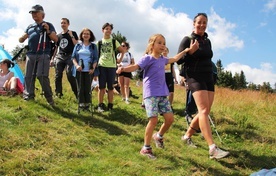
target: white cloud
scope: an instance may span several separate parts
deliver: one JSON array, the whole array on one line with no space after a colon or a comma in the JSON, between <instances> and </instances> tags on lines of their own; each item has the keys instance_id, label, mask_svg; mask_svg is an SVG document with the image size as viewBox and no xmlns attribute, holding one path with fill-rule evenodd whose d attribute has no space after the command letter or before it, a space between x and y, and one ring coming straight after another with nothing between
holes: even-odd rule
<instances>
[{"instance_id":1,"label":"white cloud","mask_svg":"<svg viewBox=\"0 0 276 176\"><path fill-rule=\"evenodd\" d=\"M8 9L0 12L0 17L12 20L17 25L11 30L6 31L4 35L0 34L1 43L5 44L6 50L11 51L18 43L18 39L23 33L26 27L33 22L30 14L28 13L31 7L36 4L41 4L44 8L46 15L45 20L53 23L58 33L60 30L60 20L63 16L69 18L71 22L70 28L78 32L85 27L91 28L98 40L102 37L101 27L106 22L110 22L114 24L114 32L120 31L129 41L131 45L131 50L137 58L143 54L149 37L155 33L162 33L166 38L171 55L176 54L180 42L183 37L190 34L193 28L192 24L192 20L186 13L174 13L173 10L161 6L153 9L153 6L156 0L98 0L91 1L89 0L82 0L78 1L72 0L67 0L65 5L64 1L47 0L49 1L37 0L30 0L23 3L18 3L18 0L1 1ZM227 22L227 20L223 19L212 9L211 12L210 21L209 25L211 30L209 35L212 41L212 45L215 50L230 48L234 48L238 49L243 47L243 41L231 32L235 26L235 24ZM8 11L8 18L6 13ZM16 34L12 32L17 31Z\"/></svg>"},{"instance_id":2,"label":"white cloud","mask_svg":"<svg viewBox=\"0 0 276 176\"><path fill-rule=\"evenodd\" d=\"M273 86L276 82L276 74L272 72L273 70L273 66L269 63L261 63L260 68L251 68L250 66L241 64L239 63L231 63L224 68L226 69L224 70L231 71L233 75L236 73L241 73L239 72L243 71L246 77L246 81L248 82L252 82L255 84L263 84L263 82L270 82L270 85Z\"/></svg>"},{"instance_id":3,"label":"white cloud","mask_svg":"<svg viewBox=\"0 0 276 176\"><path fill-rule=\"evenodd\" d=\"M276 0L269 0L264 6L264 11L268 12L273 11L276 9Z\"/></svg>"}]
</instances>

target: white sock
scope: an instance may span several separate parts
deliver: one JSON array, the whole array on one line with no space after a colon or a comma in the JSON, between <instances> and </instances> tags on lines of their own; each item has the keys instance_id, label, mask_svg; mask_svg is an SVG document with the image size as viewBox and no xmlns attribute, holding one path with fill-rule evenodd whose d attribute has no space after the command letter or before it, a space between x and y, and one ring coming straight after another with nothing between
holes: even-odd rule
<instances>
[{"instance_id":1,"label":"white sock","mask_svg":"<svg viewBox=\"0 0 276 176\"><path fill-rule=\"evenodd\" d=\"M187 140L185 139L191 138L186 135L184 135L184 139Z\"/></svg>"},{"instance_id":2,"label":"white sock","mask_svg":"<svg viewBox=\"0 0 276 176\"><path fill-rule=\"evenodd\" d=\"M161 136L158 132L157 135L159 138L163 138L163 136Z\"/></svg>"},{"instance_id":3,"label":"white sock","mask_svg":"<svg viewBox=\"0 0 276 176\"><path fill-rule=\"evenodd\" d=\"M214 144L210 145L209 146L209 150L212 150L217 146Z\"/></svg>"}]
</instances>

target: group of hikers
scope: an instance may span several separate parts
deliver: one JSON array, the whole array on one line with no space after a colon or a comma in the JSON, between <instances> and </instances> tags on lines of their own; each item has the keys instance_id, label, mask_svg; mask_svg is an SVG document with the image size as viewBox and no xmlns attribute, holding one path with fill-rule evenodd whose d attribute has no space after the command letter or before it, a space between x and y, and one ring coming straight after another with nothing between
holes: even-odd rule
<instances>
[{"instance_id":1,"label":"group of hikers","mask_svg":"<svg viewBox=\"0 0 276 176\"><path fill-rule=\"evenodd\" d=\"M219 159L228 156L229 152L218 148L213 139L209 120L208 118L214 98L214 82L211 59L213 55L210 41L206 32L208 18L205 13L198 13L194 18L193 23L194 29L191 35L184 37L179 45L178 54L173 57L168 57L169 50L166 46L166 42L165 37L161 34L155 34L150 37L144 55L135 64L133 55L128 51L130 47L129 43L124 41L121 44L111 37L113 25L107 22L102 26L103 38L95 44L95 37L92 31L85 27L78 36L76 32L69 29L70 21L66 18L61 18L61 24L62 32L57 35L54 26L50 23L44 21L45 14L42 5L35 5L29 12L35 22L27 27L24 34L19 38L19 42L23 43L27 38L29 48L26 59L23 97L25 101L34 100L35 96L35 79L38 78L44 95L48 103L54 107L54 100L49 78L49 70L50 66L55 66L55 95L60 98L63 96L62 87L62 78L64 70L66 70L66 74L72 90L79 104L79 108L88 109L91 105L91 85L96 81L98 85L98 102L97 111L100 112L113 109L114 85L114 81L117 74L123 101L129 105L129 85L132 71L143 70L142 78L143 82L143 102L148 120L144 136L144 144L139 153L153 159L157 157L152 153L151 140L153 139L157 148L164 148L164 135L168 131L174 120L174 116L172 107L174 87L174 83L176 78L173 66L175 62L182 66L180 74L185 80L186 88L192 93L197 109L197 113L189 123L189 126L186 132L181 138L188 146L196 147L191 139L192 135L200 130L209 147L209 155L211 159ZM158 114L164 118L164 122L155 134L154 131L158 122ZM51 57L51 41L57 45ZM107 107L104 103L104 96L107 92ZM115 56L115 50L119 51L119 55Z\"/></svg>"}]
</instances>

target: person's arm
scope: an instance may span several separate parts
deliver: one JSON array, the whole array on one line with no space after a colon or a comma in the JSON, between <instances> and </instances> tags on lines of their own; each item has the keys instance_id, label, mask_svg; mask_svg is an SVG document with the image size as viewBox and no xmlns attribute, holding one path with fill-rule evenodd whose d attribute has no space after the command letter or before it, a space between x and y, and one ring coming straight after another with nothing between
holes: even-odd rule
<instances>
[{"instance_id":1,"label":"person's arm","mask_svg":"<svg viewBox=\"0 0 276 176\"><path fill-rule=\"evenodd\" d=\"M58 40L58 38L55 31L54 26L53 28L52 24L46 22L45 21L42 25L45 30L46 30L46 34L47 34L49 38L55 42L59 41Z\"/></svg>"},{"instance_id":2,"label":"person's arm","mask_svg":"<svg viewBox=\"0 0 276 176\"><path fill-rule=\"evenodd\" d=\"M190 41L190 46L189 48L185 48L184 50L178 53L178 54L171 58L169 58L168 63L168 64L176 62L181 58L187 53L191 50L194 51L196 51L198 49L199 45L198 41L196 39L195 41L193 40Z\"/></svg>"},{"instance_id":3,"label":"person's arm","mask_svg":"<svg viewBox=\"0 0 276 176\"><path fill-rule=\"evenodd\" d=\"M78 42L78 38L76 32L69 30L68 33L71 38L72 41L75 46Z\"/></svg>"},{"instance_id":4,"label":"person's arm","mask_svg":"<svg viewBox=\"0 0 276 176\"><path fill-rule=\"evenodd\" d=\"M28 34L26 33L25 33L19 38L19 42L22 43L28 38Z\"/></svg>"},{"instance_id":5,"label":"person's arm","mask_svg":"<svg viewBox=\"0 0 276 176\"><path fill-rule=\"evenodd\" d=\"M137 64L133 64L135 65L130 65L126 67L119 67L116 72L118 73L116 74L120 74L122 72L132 72L138 69L139 69L139 65Z\"/></svg>"}]
</instances>

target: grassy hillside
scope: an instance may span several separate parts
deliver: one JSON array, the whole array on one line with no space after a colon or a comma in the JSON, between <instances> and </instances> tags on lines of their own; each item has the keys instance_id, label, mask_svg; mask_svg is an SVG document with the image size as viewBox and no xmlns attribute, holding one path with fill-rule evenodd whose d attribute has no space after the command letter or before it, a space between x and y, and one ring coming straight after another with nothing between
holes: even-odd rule
<instances>
[{"instance_id":1,"label":"grassy hillside","mask_svg":"<svg viewBox=\"0 0 276 176\"><path fill-rule=\"evenodd\" d=\"M135 86L135 80L131 84L133 92L140 99L131 99L132 103L128 105L122 102L119 94L115 96L114 109L112 113L106 112L102 113L94 112L93 116L88 112L77 113L77 104L67 82L64 78L64 99L56 99L56 108L54 109L47 105L46 100L40 94L41 88L37 80L36 101L32 102L26 102L19 96L11 98L0 96L1 107L0 116L0 175L73 175L113 175L146 175L173 175L248 175L263 168L274 168L276 164L275 130L276 110L276 95L247 91L234 91L222 88L217 88L211 116L223 141L222 145L214 132L214 139L219 146L230 151L231 155L227 158L219 160L210 160L208 154L208 147L205 141L198 135L193 137L194 141L199 147L196 149L187 147L180 139L186 128L186 123L182 113L185 102L185 92L183 87L176 86L174 106L175 112L175 121L172 127L165 136L165 149L157 149L153 144L153 152L157 155L157 160L150 160L139 154L143 141L144 130L147 123L144 109L140 108L142 88ZM96 92L93 92L93 104L97 105ZM54 90L53 75L51 75L52 90ZM158 128L163 121L161 116ZM55 70L51 67L51 73Z\"/></svg>"}]
</instances>

